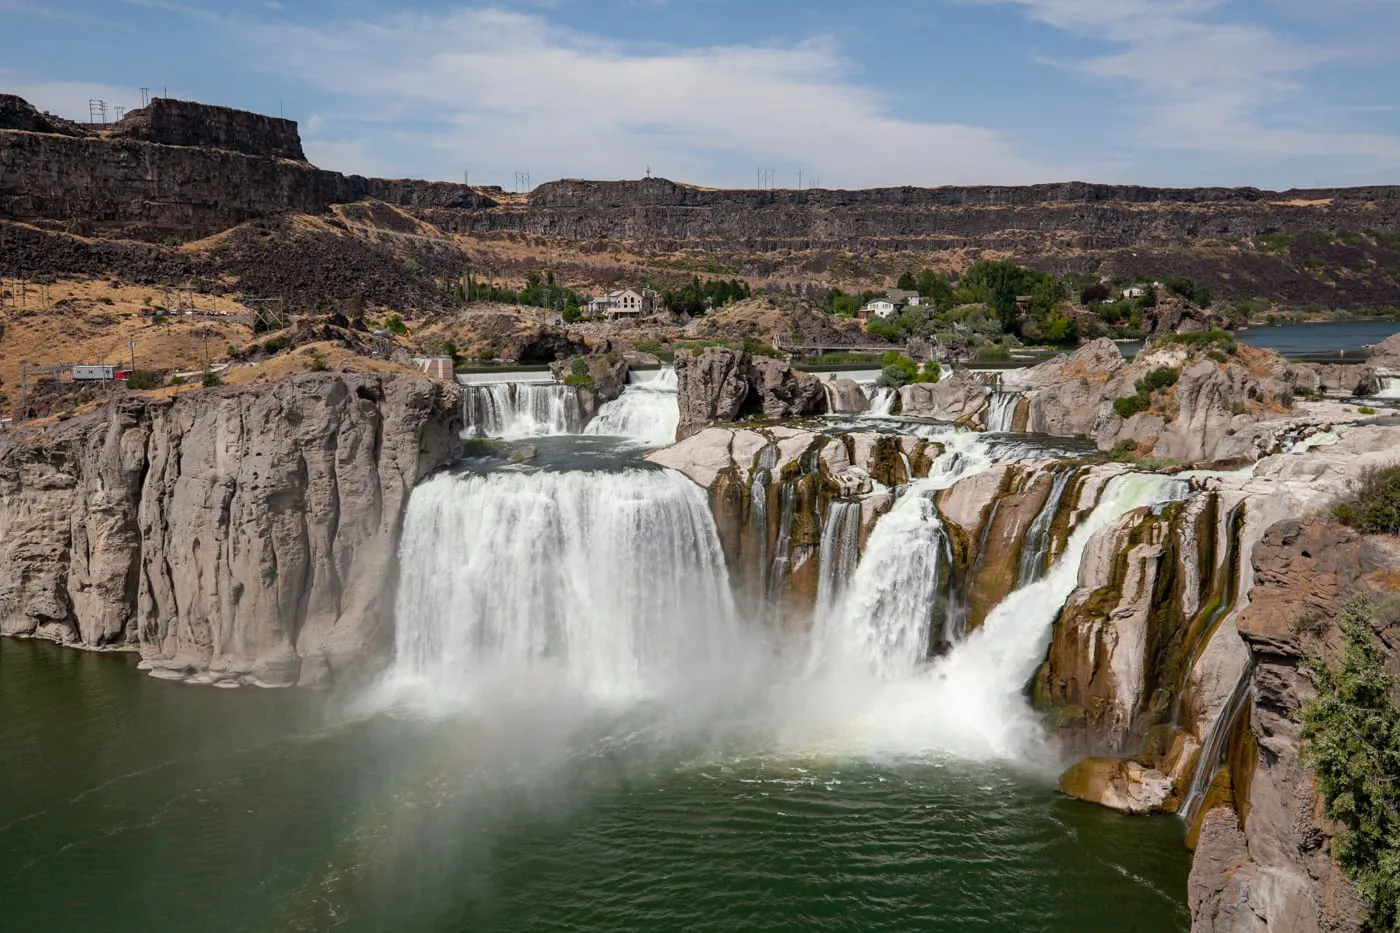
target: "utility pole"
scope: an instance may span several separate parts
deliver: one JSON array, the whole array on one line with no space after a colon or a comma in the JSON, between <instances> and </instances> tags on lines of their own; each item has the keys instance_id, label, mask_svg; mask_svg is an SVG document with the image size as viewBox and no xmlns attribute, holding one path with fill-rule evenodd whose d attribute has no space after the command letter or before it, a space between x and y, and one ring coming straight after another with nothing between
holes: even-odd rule
<instances>
[{"instance_id":1,"label":"utility pole","mask_svg":"<svg viewBox=\"0 0 1400 933\"><path fill-rule=\"evenodd\" d=\"M131 364L131 371L134 372L136 368L135 357L136 340L134 334L129 332L129 344Z\"/></svg>"}]
</instances>

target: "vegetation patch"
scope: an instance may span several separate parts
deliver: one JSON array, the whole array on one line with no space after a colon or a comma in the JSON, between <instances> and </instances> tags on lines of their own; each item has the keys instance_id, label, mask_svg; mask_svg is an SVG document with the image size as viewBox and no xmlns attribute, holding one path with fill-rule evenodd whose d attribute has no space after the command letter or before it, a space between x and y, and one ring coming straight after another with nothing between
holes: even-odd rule
<instances>
[{"instance_id":1,"label":"vegetation patch","mask_svg":"<svg viewBox=\"0 0 1400 933\"><path fill-rule=\"evenodd\" d=\"M1373 626L1381 610L1369 597L1356 597L1346 604L1338 620L1346 645L1340 666L1335 668L1315 656L1305 663L1318 689L1318 696L1303 706L1304 759L1316 773L1328 817L1343 825L1334 848L1334 860L1369 905L1369 928L1380 931L1400 931L1400 699L1400 681L1385 670L1383 655L1374 642Z\"/></svg>"},{"instance_id":2,"label":"vegetation patch","mask_svg":"<svg viewBox=\"0 0 1400 933\"><path fill-rule=\"evenodd\" d=\"M1332 505L1332 514L1337 520L1364 533L1400 534L1400 465L1367 469L1352 483L1347 493Z\"/></svg>"}]
</instances>

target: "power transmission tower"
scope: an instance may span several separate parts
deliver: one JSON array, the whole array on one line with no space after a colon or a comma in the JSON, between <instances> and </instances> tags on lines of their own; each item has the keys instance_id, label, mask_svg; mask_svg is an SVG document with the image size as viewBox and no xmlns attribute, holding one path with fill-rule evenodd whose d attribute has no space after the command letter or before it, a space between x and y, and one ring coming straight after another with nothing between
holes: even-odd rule
<instances>
[{"instance_id":1,"label":"power transmission tower","mask_svg":"<svg viewBox=\"0 0 1400 933\"><path fill-rule=\"evenodd\" d=\"M105 126L107 122L107 105L105 101L100 99L89 99L89 123L93 125L101 124Z\"/></svg>"},{"instance_id":2,"label":"power transmission tower","mask_svg":"<svg viewBox=\"0 0 1400 933\"><path fill-rule=\"evenodd\" d=\"M143 108L149 105L150 99L150 89L146 87L139 88Z\"/></svg>"}]
</instances>

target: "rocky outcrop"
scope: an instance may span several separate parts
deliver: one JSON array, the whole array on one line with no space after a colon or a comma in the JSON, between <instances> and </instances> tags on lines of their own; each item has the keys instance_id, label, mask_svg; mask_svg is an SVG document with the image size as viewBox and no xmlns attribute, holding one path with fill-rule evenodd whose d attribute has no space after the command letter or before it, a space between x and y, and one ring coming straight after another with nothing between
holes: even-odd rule
<instances>
[{"instance_id":1,"label":"rocky outcrop","mask_svg":"<svg viewBox=\"0 0 1400 933\"><path fill-rule=\"evenodd\" d=\"M167 399L129 399L50 428L13 433L0 442L0 634L44 637L88 648L138 644L145 667L164 676L273 685L317 685L360 674L389 654L397 540L410 490L424 475L458 456L461 409L455 388L415 377L348 374L304 374L267 386L202 390Z\"/></svg>"},{"instance_id":2,"label":"rocky outcrop","mask_svg":"<svg viewBox=\"0 0 1400 933\"><path fill-rule=\"evenodd\" d=\"M1102 451L1122 447L1133 453L1187 462L1257 458L1269 452L1271 437L1253 429L1262 422L1286 418L1292 409L1297 373L1277 353L1222 341L1219 346L1195 346L1169 341L1151 345L1128 364L1111 340L1099 339L1073 353L1008 376L1007 385L1025 391L1029 407L1028 430L1046 434L1091 436ZM1140 400L1137 410L1124 417L1114 403L1129 398ZM1167 385L1153 387L1146 380L1164 371L1171 377Z\"/></svg>"},{"instance_id":3,"label":"rocky outcrop","mask_svg":"<svg viewBox=\"0 0 1400 933\"><path fill-rule=\"evenodd\" d=\"M1372 364L1327 364L1302 362L1292 365L1294 383L1301 389L1316 394L1339 394L1360 397L1376 395L1382 387L1381 380Z\"/></svg>"},{"instance_id":4,"label":"rocky outcrop","mask_svg":"<svg viewBox=\"0 0 1400 933\"><path fill-rule=\"evenodd\" d=\"M1395 334L1380 343L1373 348L1367 362L1379 375L1387 377L1400 377L1400 334Z\"/></svg>"},{"instance_id":5,"label":"rocky outcrop","mask_svg":"<svg viewBox=\"0 0 1400 933\"><path fill-rule=\"evenodd\" d=\"M1149 336L1166 333L1194 334L1206 332L1220 328L1222 324L1221 318L1209 310L1200 308L1170 293L1159 296L1157 304L1144 312L1142 329Z\"/></svg>"},{"instance_id":6,"label":"rocky outcrop","mask_svg":"<svg viewBox=\"0 0 1400 933\"><path fill-rule=\"evenodd\" d=\"M907 416L967 424L987 408L990 391L969 372L959 371L949 378L936 383L916 383L900 388L900 412Z\"/></svg>"},{"instance_id":7,"label":"rocky outcrop","mask_svg":"<svg viewBox=\"0 0 1400 933\"><path fill-rule=\"evenodd\" d=\"M851 379L835 378L824 381L827 398L827 413L838 415L854 415L863 414L869 411L869 400L858 383Z\"/></svg>"},{"instance_id":8,"label":"rocky outcrop","mask_svg":"<svg viewBox=\"0 0 1400 933\"><path fill-rule=\"evenodd\" d=\"M171 146L195 147L239 152L249 155L305 162L305 158L296 122L236 109L168 98L155 98L145 107L129 111L104 134L112 138L125 138Z\"/></svg>"},{"instance_id":9,"label":"rocky outcrop","mask_svg":"<svg viewBox=\"0 0 1400 933\"><path fill-rule=\"evenodd\" d=\"M1325 620L1335 619L1348 595L1358 589L1392 593L1400 568L1400 542L1391 537L1366 537L1321 519L1290 519L1270 527L1252 554L1255 583L1251 605L1240 614L1237 627L1256 663L1252 677L1253 710L1248 726L1257 747L1247 785L1248 807L1242 818L1226 807L1209 811L1204 818L1189 890L1194 932L1220 933L1283 928L1300 931L1361 930L1361 905L1332 860L1332 828L1322 814L1314 779L1300 760L1299 708L1315 691L1300 662L1312 650L1335 655L1341 646L1338 631ZM1297 624L1310 618L1324 620L1322 643L1309 643L1308 627Z\"/></svg>"},{"instance_id":10,"label":"rocky outcrop","mask_svg":"<svg viewBox=\"0 0 1400 933\"><path fill-rule=\"evenodd\" d=\"M746 414L760 414L771 421L824 413L827 409L827 395L820 378L796 370L786 361L753 356L747 352L711 347L700 352L682 351L675 357L680 415L677 439L685 439L710 424L731 422Z\"/></svg>"}]
</instances>

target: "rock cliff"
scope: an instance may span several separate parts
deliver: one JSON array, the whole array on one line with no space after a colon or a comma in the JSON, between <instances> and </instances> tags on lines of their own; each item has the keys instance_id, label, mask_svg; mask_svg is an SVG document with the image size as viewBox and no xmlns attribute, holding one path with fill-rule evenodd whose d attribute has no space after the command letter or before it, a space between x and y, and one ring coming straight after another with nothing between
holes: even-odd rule
<instances>
[{"instance_id":1,"label":"rock cliff","mask_svg":"<svg viewBox=\"0 0 1400 933\"><path fill-rule=\"evenodd\" d=\"M208 389L167 399L129 399L40 431L15 432L0 439L0 634L39 636L87 648L138 644L145 667L163 676L274 685L317 684L360 673L389 652L398 533L409 493L419 478L458 456L461 407L454 387L406 376L307 374L262 387Z\"/></svg>"},{"instance_id":2,"label":"rock cliff","mask_svg":"<svg viewBox=\"0 0 1400 933\"><path fill-rule=\"evenodd\" d=\"M700 352L680 351L675 358L680 416L677 438L684 439L711 424L733 422L743 415L760 414L771 421L824 413L827 409L827 393L820 378L795 370L788 362L754 356L746 352L710 347Z\"/></svg>"}]
</instances>

